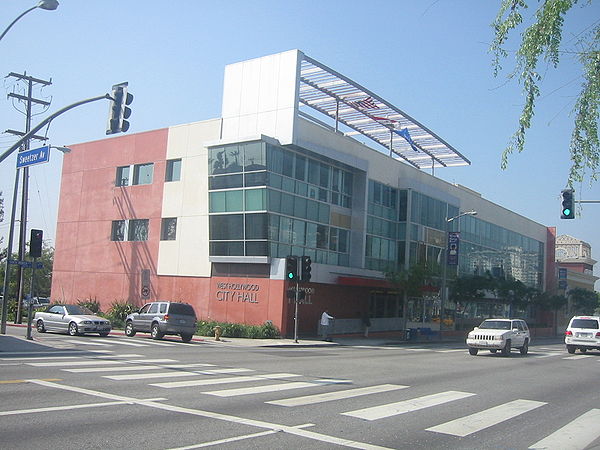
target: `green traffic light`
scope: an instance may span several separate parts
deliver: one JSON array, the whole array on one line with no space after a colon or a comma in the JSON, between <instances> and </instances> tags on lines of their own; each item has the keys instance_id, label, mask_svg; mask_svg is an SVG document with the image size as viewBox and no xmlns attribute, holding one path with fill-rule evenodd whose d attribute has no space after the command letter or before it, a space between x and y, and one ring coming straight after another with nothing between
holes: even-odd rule
<instances>
[{"instance_id":1,"label":"green traffic light","mask_svg":"<svg viewBox=\"0 0 600 450\"><path fill-rule=\"evenodd\" d=\"M293 279L294 278L294 274L290 272L289 274L288 272L288 277L289 279Z\"/></svg>"},{"instance_id":2,"label":"green traffic light","mask_svg":"<svg viewBox=\"0 0 600 450\"><path fill-rule=\"evenodd\" d=\"M563 214L566 216L569 216L571 214L571 210L567 208L563 210Z\"/></svg>"}]
</instances>

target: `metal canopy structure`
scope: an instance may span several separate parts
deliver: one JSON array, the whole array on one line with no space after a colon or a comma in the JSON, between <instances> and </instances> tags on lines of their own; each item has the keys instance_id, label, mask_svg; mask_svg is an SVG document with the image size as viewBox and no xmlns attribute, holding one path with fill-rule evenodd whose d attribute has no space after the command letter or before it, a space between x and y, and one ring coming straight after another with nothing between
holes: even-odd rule
<instances>
[{"instance_id":1,"label":"metal canopy structure","mask_svg":"<svg viewBox=\"0 0 600 450\"><path fill-rule=\"evenodd\" d=\"M347 136L364 135L387 149L392 157L399 158L420 169L433 169L437 167L446 167L470 165L470 161L450 145L430 130L401 110L362 86L304 54L300 69L299 101L304 104L335 120L335 131L339 131L339 123L343 124L352 130L344 133Z\"/></svg>"}]
</instances>

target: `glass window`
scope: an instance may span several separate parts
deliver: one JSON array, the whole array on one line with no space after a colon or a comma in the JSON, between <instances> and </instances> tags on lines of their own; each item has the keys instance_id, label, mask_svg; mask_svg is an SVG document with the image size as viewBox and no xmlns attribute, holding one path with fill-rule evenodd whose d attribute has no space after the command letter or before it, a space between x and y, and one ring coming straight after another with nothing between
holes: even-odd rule
<instances>
[{"instance_id":1,"label":"glass window","mask_svg":"<svg viewBox=\"0 0 600 450\"><path fill-rule=\"evenodd\" d=\"M330 184L330 166L324 163L320 163L319 168L319 186L326 188L328 188Z\"/></svg>"},{"instance_id":2,"label":"glass window","mask_svg":"<svg viewBox=\"0 0 600 450\"><path fill-rule=\"evenodd\" d=\"M307 212L306 216L308 220L314 221L318 221L319 217L319 204L318 202L309 200L307 203Z\"/></svg>"},{"instance_id":3,"label":"glass window","mask_svg":"<svg viewBox=\"0 0 600 450\"><path fill-rule=\"evenodd\" d=\"M124 241L125 239L126 225L126 221L124 220L115 220L117 221L112 221L111 240L112 241Z\"/></svg>"},{"instance_id":4,"label":"glass window","mask_svg":"<svg viewBox=\"0 0 600 450\"><path fill-rule=\"evenodd\" d=\"M149 219L134 219L129 221L128 240L131 241L148 241L148 233Z\"/></svg>"},{"instance_id":5,"label":"glass window","mask_svg":"<svg viewBox=\"0 0 600 450\"><path fill-rule=\"evenodd\" d=\"M210 229L209 235L211 240L228 240L243 239L243 214L233 214L231 215L213 215L209 217Z\"/></svg>"},{"instance_id":6,"label":"glass window","mask_svg":"<svg viewBox=\"0 0 600 450\"><path fill-rule=\"evenodd\" d=\"M225 191L226 205L226 211L228 212L243 211L243 190L236 190L234 191Z\"/></svg>"},{"instance_id":7,"label":"glass window","mask_svg":"<svg viewBox=\"0 0 600 450\"><path fill-rule=\"evenodd\" d=\"M280 220L279 237L278 241L285 243L292 243L293 233L293 219L285 217L281 217Z\"/></svg>"},{"instance_id":8,"label":"glass window","mask_svg":"<svg viewBox=\"0 0 600 450\"><path fill-rule=\"evenodd\" d=\"M268 171L280 174L283 172L283 151L279 148L273 145L267 144L267 161Z\"/></svg>"},{"instance_id":9,"label":"glass window","mask_svg":"<svg viewBox=\"0 0 600 450\"><path fill-rule=\"evenodd\" d=\"M306 183L298 181L297 183L296 181L296 186L295 193L304 197L307 197L308 195L308 186Z\"/></svg>"},{"instance_id":10,"label":"glass window","mask_svg":"<svg viewBox=\"0 0 600 450\"><path fill-rule=\"evenodd\" d=\"M152 303L154 304L151 304L149 310L148 309L148 314L154 314L158 313L158 306L160 306L156 303Z\"/></svg>"},{"instance_id":11,"label":"glass window","mask_svg":"<svg viewBox=\"0 0 600 450\"><path fill-rule=\"evenodd\" d=\"M279 220L280 216L273 214L269 214L268 238L268 240L274 241L278 241L279 235Z\"/></svg>"},{"instance_id":12,"label":"glass window","mask_svg":"<svg viewBox=\"0 0 600 450\"><path fill-rule=\"evenodd\" d=\"M253 142L251 143L247 143L240 147L244 147L244 170L247 171L266 170L266 165L265 150L263 142Z\"/></svg>"},{"instance_id":13,"label":"glass window","mask_svg":"<svg viewBox=\"0 0 600 450\"><path fill-rule=\"evenodd\" d=\"M267 214L247 214L245 217L245 229L246 239L267 239L267 222L268 218Z\"/></svg>"},{"instance_id":14,"label":"glass window","mask_svg":"<svg viewBox=\"0 0 600 450\"><path fill-rule=\"evenodd\" d=\"M179 181L181 176L181 159L173 159L167 161L166 167L165 180L166 182Z\"/></svg>"},{"instance_id":15,"label":"glass window","mask_svg":"<svg viewBox=\"0 0 600 450\"><path fill-rule=\"evenodd\" d=\"M294 154L288 151L284 151L283 154L283 160L282 175L289 177L293 177L294 175L294 166L293 168L294 160Z\"/></svg>"},{"instance_id":16,"label":"glass window","mask_svg":"<svg viewBox=\"0 0 600 450\"><path fill-rule=\"evenodd\" d=\"M267 172L257 172L249 173L244 175L245 183L245 187L262 186L266 186L267 182Z\"/></svg>"},{"instance_id":17,"label":"glass window","mask_svg":"<svg viewBox=\"0 0 600 450\"><path fill-rule=\"evenodd\" d=\"M268 192L268 210L270 211L277 212L281 212L281 196L282 196L281 192L269 189Z\"/></svg>"},{"instance_id":18,"label":"glass window","mask_svg":"<svg viewBox=\"0 0 600 450\"><path fill-rule=\"evenodd\" d=\"M130 166L123 166L121 167L117 167L115 186L127 186L129 185L130 171Z\"/></svg>"},{"instance_id":19,"label":"glass window","mask_svg":"<svg viewBox=\"0 0 600 450\"><path fill-rule=\"evenodd\" d=\"M301 220L293 220L293 242L295 245L304 246L305 244L305 231L306 223Z\"/></svg>"},{"instance_id":20,"label":"glass window","mask_svg":"<svg viewBox=\"0 0 600 450\"><path fill-rule=\"evenodd\" d=\"M330 230L330 234L329 249L333 251L337 251L338 249L338 229L332 227Z\"/></svg>"},{"instance_id":21,"label":"glass window","mask_svg":"<svg viewBox=\"0 0 600 450\"><path fill-rule=\"evenodd\" d=\"M328 227L324 225L317 225L317 248L323 249L327 249L328 248L329 232L329 227Z\"/></svg>"},{"instance_id":22,"label":"glass window","mask_svg":"<svg viewBox=\"0 0 600 450\"><path fill-rule=\"evenodd\" d=\"M225 192L210 192L209 195L209 212L226 212Z\"/></svg>"},{"instance_id":23,"label":"glass window","mask_svg":"<svg viewBox=\"0 0 600 450\"><path fill-rule=\"evenodd\" d=\"M213 147L208 149L209 167L209 174L217 174L224 173L224 151L223 147Z\"/></svg>"},{"instance_id":24,"label":"glass window","mask_svg":"<svg viewBox=\"0 0 600 450\"><path fill-rule=\"evenodd\" d=\"M245 193L245 202L246 200L245 209L247 211L255 211L266 210L266 189L249 189L244 191Z\"/></svg>"},{"instance_id":25,"label":"glass window","mask_svg":"<svg viewBox=\"0 0 600 450\"><path fill-rule=\"evenodd\" d=\"M133 181L133 185L142 185L151 184L153 180L153 171L154 163L147 163L145 164L138 164L134 166Z\"/></svg>"},{"instance_id":26,"label":"glass window","mask_svg":"<svg viewBox=\"0 0 600 450\"><path fill-rule=\"evenodd\" d=\"M234 144L235 145L229 145L224 147L224 152L223 156L224 162L224 173L231 173L242 172L242 166L243 154L241 153L243 150L243 146L238 145Z\"/></svg>"},{"instance_id":27,"label":"glass window","mask_svg":"<svg viewBox=\"0 0 600 450\"><path fill-rule=\"evenodd\" d=\"M348 253L349 251L349 230L339 229L338 232L338 251L342 253Z\"/></svg>"},{"instance_id":28,"label":"glass window","mask_svg":"<svg viewBox=\"0 0 600 450\"><path fill-rule=\"evenodd\" d=\"M305 198L299 197L295 197L294 202L294 215L295 217L306 218L307 202L309 201Z\"/></svg>"},{"instance_id":29,"label":"glass window","mask_svg":"<svg viewBox=\"0 0 600 450\"><path fill-rule=\"evenodd\" d=\"M210 242L210 255L215 256L244 256L244 245L243 241L235 241L233 242Z\"/></svg>"},{"instance_id":30,"label":"glass window","mask_svg":"<svg viewBox=\"0 0 600 450\"><path fill-rule=\"evenodd\" d=\"M267 241L254 241L250 242L246 242L246 256L268 256L268 245Z\"/></svg>"},{"instance_id":31,"label":"glass window","mask_svg":"<svg viewBox=\"0 0 600 450\"><path fill-rule=\"evenodd\" d=\"M175 240L176 238L177 218L163 218L161 225L161 240Z\"/></svg>"},{"instance_id":32,"label":"glass window","mask_svg":"<svg viewBox=\"0 0 600 450\"><path fill-rule=\"evenodd\" d=\"M234 174L236 175L214 176L209 177L209 190L225 189L242 187L242 174Z\"/></svg>"},{"instance_id":33,"label":"glass window","mask_svg":"<svg viewBox=\"0 0 600 450\"><path fill-rule=\"evenodd\" d=\"M167 312L167 308L168 304L166 303L161 303L160 306L160 313L163 314Z\"/></svg>"},{"instance_id":34,"label":"glass window","mask_svg":"<svg viewBox=\"0 0 600 450\"><path fill-rule=\"evenodd\" d=\"M281 211L283 214L290 215L290 216L295 214L294 209L294 200L295 196L288 194L282 194L281 207Z\"/></svg>"},{"instance_id":35,"label":"glass window","mask_svg":"<svg viewBox=\"0 0 600 450\"><path fill-rule=\"evenodd\" d=\"M281 189L288 192L293 193L294 193L295 189L295 181L290 178L284 177L283 176Z\"/></svg>"},{"instance_id":36,"label":"glass window","mask_svg":"<svg viewBox=\"0 0 600 450\"><path fill-rule=\"evenodd\" d=\"M296 158L295 167L295 178L298 180L305 181L306 179L306 158L302 156L298 155L296 155L295 160Z\"/></svg>"},{"instance_id":37,"label":"glass window","mask_svg":"<svg viewBox=\"0 0 600 450\"><path fill-rule=\"evenodd\" d=\"M316 160L309 159L308 162L308 182L314 185L318 185L319 177L319 164Z\"/></svg>"},{"instance_id":38,"label":"glass window","mask_svg":"<svg viewBox=\"0 0 600 450\"><path fill-rule=\"evenodd\" d=\"M313 223L307 223L306 226L306 246L312 248L316 248L317 246L317 224Z\"/></svg>"},{"instance_id":39,"label":"glass window","mask_svg":"<svg viewBox=\"0 0 600 450\"><path fill-rule=\"evenodd\" d=\"M318 221L322 223L327 223L328 225L330 218L330 206L324 203L319 203L321 204L318 204L319 211L318 212Z\"/></svg>"}]
</instances>

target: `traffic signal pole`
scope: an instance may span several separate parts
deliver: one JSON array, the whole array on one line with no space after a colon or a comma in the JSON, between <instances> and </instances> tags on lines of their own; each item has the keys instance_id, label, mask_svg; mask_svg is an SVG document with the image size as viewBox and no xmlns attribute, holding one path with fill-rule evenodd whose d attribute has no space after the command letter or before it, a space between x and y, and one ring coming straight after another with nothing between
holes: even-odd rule
<instances>
[{"instance_id":1,"label":"traffic signal pole","mask_svg":"<svg viewBox=\"0 0 600 450\"><path fill-rule=\"evenodd\" d=\"M296 282L295 289L295 314L294 335L294 342L298 344L298 319L299 321L298 315L299 293L299 287L298 282Z\"/></svg>"}]
</instances>

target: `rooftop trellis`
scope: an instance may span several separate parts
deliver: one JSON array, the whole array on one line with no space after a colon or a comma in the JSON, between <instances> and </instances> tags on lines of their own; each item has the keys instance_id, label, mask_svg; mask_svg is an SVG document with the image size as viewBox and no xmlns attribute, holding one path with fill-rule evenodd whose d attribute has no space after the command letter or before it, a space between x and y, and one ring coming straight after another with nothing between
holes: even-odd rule
<instances>
[{"instance_id":1,"label":"rooftop trellis","mask_svg":"<svg viewBox=\"0 0 600 450\"><path fill-rule=\"evenodd\" d=\"M344 133L348 136L361 134L371 139L387 149L393 157L400 158L420 169L469 165L470 161L437 135L414 119L385 100L346 77L303 54L300 73L300 102L333 119L337 131L340 122L354 131Z\"/></svg>"}]
</instances>

